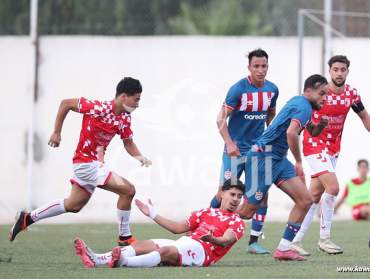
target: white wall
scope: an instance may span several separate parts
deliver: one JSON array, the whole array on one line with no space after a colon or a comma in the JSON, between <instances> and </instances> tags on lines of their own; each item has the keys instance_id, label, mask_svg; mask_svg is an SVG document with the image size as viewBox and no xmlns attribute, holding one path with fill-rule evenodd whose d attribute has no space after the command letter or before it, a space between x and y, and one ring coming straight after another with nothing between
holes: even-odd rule
<instances>
[{"instance_id":1,"label":"white wall","mask_svg":"<svg viewBox=\"0 0 370 279\"><path fill-rule=\"evenodd\" d=\"M45 37L41 38L40 97L36 107L36 130L42 141L43 160L35 164L34 175L34 205L39 206L51 200L65 197L70 191L71 159L79 137L81 115L71 113L66 119L62 135L62 145L57 149L51 149L47 145L59 103L64 98L84 96L104 100L113 99L117 82L125 75L141 79L144 88L140 108L133 113L133 123L134 139L144 154L153 161L153 167L146 169L141 168L137 162L126 154L119 139L113 140L106 155L107 162L113 170L132 181L136 186L138 198L145 199L151 197L157 205L159 212L180 219L193 209L207 206L217 187L223 145L215 124L215 118L229 86L247 75L245 54L250 50L259 47L266 49L270 56L268 78L278 85L281 93L278 102L278 110L291 97L298 93L297 38L225 37L74 37ZM4 134L0 139L0 145L2 149L0 165L0 223L12 222L16 210L27 206L25 137L29 116L30 97L32 85L31 74L31 46L26 37L1 37L0 42L0 92L3 103L1 114L0 127ZM350 111L343 139L343 151L338 164L337 172L341 183L356 175L354 162L361 157L370 158L369 143L370 137L355 114ZM366 105L370 105L368 76L369 78L370 39L348 39L334 42L335 53L346 53L352 62L348 82L357 87ZM98 189L89 204L77 216L66 215L55 218L50 222L107 222L114 221L116 197L112 194ZM320 39L308 38L305 43L305 61L304 76L320 72L321 50ZM268 220L285 220L292 204L287 196L272 186ZM146 221L134 208L132 221ZM342 211L341 218L349 217L348 207Z\"/></svg>"}]
</instances>

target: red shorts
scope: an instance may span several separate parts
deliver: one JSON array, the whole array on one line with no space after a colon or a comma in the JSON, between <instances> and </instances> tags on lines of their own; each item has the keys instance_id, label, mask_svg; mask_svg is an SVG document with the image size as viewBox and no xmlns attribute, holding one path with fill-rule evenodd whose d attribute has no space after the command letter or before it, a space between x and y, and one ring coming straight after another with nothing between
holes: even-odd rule
<instances>
[{"instance_id":1,"label":"red shorts","mask_svg":"<svg viewBox=\"0 0 370 279\"><path fill-rule=\"evenodd\" d=\"M360 205L353 206L352 209L352 216L353 220L365 220L367 219L362 216L361 215L361 210L364 206L368 206L365 204L358 204Z\"/></svg>"}]
</instances>

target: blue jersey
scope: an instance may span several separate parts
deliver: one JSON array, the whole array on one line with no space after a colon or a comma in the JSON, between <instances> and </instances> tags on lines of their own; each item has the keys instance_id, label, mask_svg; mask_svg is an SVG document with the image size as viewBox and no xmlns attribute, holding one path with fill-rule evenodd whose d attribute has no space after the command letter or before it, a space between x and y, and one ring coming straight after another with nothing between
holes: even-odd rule
<instances>
[{"instance_id":1,"label":"blue jersey","mask_svg":"<svg viewBox=\"0 0 370 279\"><path fill-rule=\"evenodd\" d=\"M270 125L261 136L261 137L257 139L257 145L263 148L269 145L272 147L272 158L277 159L281 159L285 157L287 153L289 147L287 141L287 130L292 120L293 121L297 121L303 130L310 120L312 112L312 108L311 104L306 97L302 96L296 96L291 98L281 110ZM265 149L268 151L268 148Z\"/></svg>"},{"instance_id":2,"label":"blue jersey","mask_svg":"<svg viewBox=\"0 0 370 279\"><path fill-rule=\"evenodd\" d=\"M277 86L271 82L266 80L261 88L254 87L249 77L240 80L229 89L225 101L224 106L232 110L229 118L228 129L231 138L236 144L241 152L247 152L255 142L255 141L264 131L268 110L275 107L279 92Z\"/></svg>"}]
</instances>

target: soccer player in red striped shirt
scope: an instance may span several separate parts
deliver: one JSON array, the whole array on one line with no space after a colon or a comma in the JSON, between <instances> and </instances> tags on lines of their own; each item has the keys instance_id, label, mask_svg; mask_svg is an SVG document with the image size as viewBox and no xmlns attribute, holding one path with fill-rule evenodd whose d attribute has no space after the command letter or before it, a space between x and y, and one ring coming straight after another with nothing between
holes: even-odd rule
<instances>
[{"instance_id":1,"label":"soccer player in red striped shirt","mask_svg":"<svg viewBox=\"0 0 370 279\"><path fill-rule=\"evenodd\" d=\"M110 252L99 254L94 253L81 239L77 238L74 243L76 254L79 255L85 267L91 268L98 266L107 265L111 267L153 267L162 264L174 266L208 266L217 262L228 253L232 247L243 235L245 228L244 221L235 213L241 201L244 191L244 184L238 180L234 183L227 179L222 187L221 192L222 199L220 208L206 208L192 212L188 218L180 221L174 221L166 218L158 214L151 203L145 204L138 200L135 201L137 206L144 214L152 219L159 225L171 232L177 234L187 233L187 235L181 237L177 240L163 239L154 239L138 241L129 246L123 247L116 247Z\"/></svg>"},{"instance_id":2,"label":"soccer player in red striped shirt","mask_svg":"<svg viewBox=\"0 0 370 279\"><path fill-rule=\"evenodd\" d=\"M321 199L320 226L320 238L318 244L319 249L329 254L339 254L343 253L343 249L331 240L331 228L333 215L334 211L335 201L339 191L339 185L335 171L337 159L339 155L342 135L345 121L348 113L351 109L358 115L367 131L370 131L370 117L363 104L357 90L345 82L349 71L350 62L346 56L341 55L337 55L330 58L328 62L331 79L329 85L327 97L324 105L321 109L313 113L311 119L312 123L317 123L320 119L324 117L328 119L328 124L321 134L315 137L304 131L303 152L306 159L311 169L312 177L310 188L310 193L314 202L306 216L302 225L294 240L292 248L296 249L302 255L308 256L310 253L304 250L301 242L313 219L314 213Z\"/></svg>"},{"instance_id":3,"label":"soccer player in red striped shirt","mask_svg":"<svg viewBox=\"0 0 370 279\"><path fill-rule=\"evenodd\" d=\"M108 166L104 162L104 152L114 136L119 135L127 152L144 166L150 166L152 162L143 156L134 142L131 127L131 114L139 105L142 89L140 81L126 76L117 85L115 98L110 101L89 100L83 97L74 99L66 99L61 102L56 119L53 132L48 143L53 148L59 147L61 140L61 134L63 123L69 111L72 111L83 114L82 126L78 145L73 158L73 176L71 180L72 187L69 197L53 201L30 212L22 211L18 213L15 223L9 232L9 238L12 242L18 233L34 223L46 218L50 218L68 212L77 213L87 204L96 187L118 194L117 209L117 215L119 226L119 237L118 242L123 245L129 245L134 241L130 229L129 223L132 200L135 194L135 187L128 180L109 170Z\"/></svg>"}]
</instances>

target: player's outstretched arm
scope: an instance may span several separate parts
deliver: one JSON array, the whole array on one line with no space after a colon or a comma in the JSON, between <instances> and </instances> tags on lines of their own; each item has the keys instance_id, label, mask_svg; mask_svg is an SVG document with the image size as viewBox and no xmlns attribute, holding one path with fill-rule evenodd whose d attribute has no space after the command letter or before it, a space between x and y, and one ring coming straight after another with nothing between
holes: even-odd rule
<instances>
[{"instance_id":1,"label":"player's outstretched arm","mask_svg":"<svg viewBox=\"0 0 370 279\"><path fill-rule=\"evenodd\" d=\"M180 221L174 221L161 216L157 214L155 209L150 199L148 200L148 204L146 204L137 199L135 199L135 203L136 205L143 214L149 217L154 220L157 224L171 232L175 234L179 234L187 232L190 230L189 226L186 220Z\"/></svg>"},{"instance_id":2,"label":"player's outstretched arm","mask_svg":"<svg viewBox=\"0 0 370 279\"><path fill-rule=\"evenodd\" d=\"M368 131L370 132L370 116L368 112L367 113L366 109L363 109L363 110L357 113L363 123L363 124L367 130Z\"/></svg>"},{"instance_id":3,"label":"player's outstretched arm","mask_svg":"<svg viewBox=\"0 0 370 279\"><path fill-rule=\"evenodd\" d=\"M218 237L213 236L213 232L211 231L201 237L202 240L206 242L210 242L215 244L219 246L226 247L237 241L237 238L233 230L231 229L227 229L223 235L224 236Z\"/></svg>"},{"instance_id":4,"label":"player's outstretched arm","mask_svg":"<svg viewBox=\"0 0 370 279\"><path fill-rule=\"evenodd\" d=\"M237 146L232 140L228 131L227 120L228 116L231 114L232 110L224 106L223 105L217 117L217 125L220 133L225 143L226 147L227 154L230 156L240 156L240 152Z\"/></svg>"},{"instance_id":5,"label":"player's outstretched arm","mask_svg":"<svg viewBox=\"0 0 370 279\"><path fill-rule=\"evenodd\" d=\"M137 146L134 142L132 138L128 138L123 140L124 146L127 152L133 157L138 160L141 164L141 166L149 167L152 163L151 161L141 154L141 153Z\"/></svg>"},{"instance_id":6,"label":"player's outstretched arm","mask_svg":"<svg viewBox=\"0 0 370 279\"><path fill-rule=\"evenodd\" d=\"M314 137L315 137L319 136L324 129L328 124L328 119L326 116L322 116L319 123L316 125L311 122L307 125L306 130Z\"/></svg>"},{"instance_id":7,"label":"player's outstretched arm","mask_svg":"<svg viewBox=\"0 0 370 279\"><path fill-rule=\"evenodd\" d=\"M65 99L61 101L57 114L54 126L54 130L50 137L48 144L49 146L54 147L58 147L60 144L62 127L67 114L71 110L77 112L78 112L78 105L79 99Z\"/></svg>"}]
</instances>

